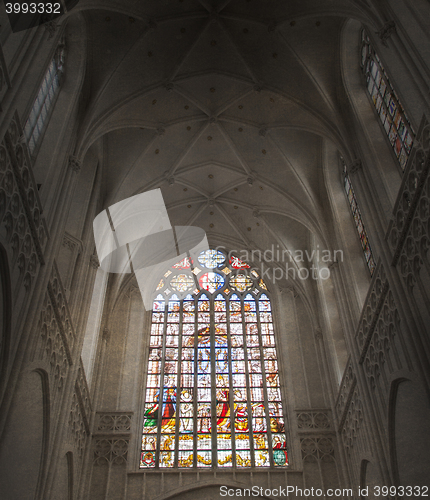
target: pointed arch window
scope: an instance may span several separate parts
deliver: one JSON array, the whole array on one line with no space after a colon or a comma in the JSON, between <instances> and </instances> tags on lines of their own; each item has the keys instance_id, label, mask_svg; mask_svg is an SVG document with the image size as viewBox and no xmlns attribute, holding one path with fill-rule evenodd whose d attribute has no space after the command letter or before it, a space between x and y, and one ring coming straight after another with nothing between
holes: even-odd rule
<instances>
[{"instance_id":1,"label":"pointed arch window","mask_svg":"<svg viewBox=\"0 0 430 500\"><path fill-rule=\"evenodd\" d=\"M348 201L355 225L360 241L367 266L371 275L372 276L376 267L375 261L370 243L364 224L351 180L344 160L341 158L343 169L343 174L344 188Z\"/></svg>"},{"instance_id":2,"label":"pointed arch window","mask_svg":"<svg viewBox=\"0 0 430 500\"><path fill-rule=\"evenodd\" d=\"M364 30L362 30L361 66L367 82L367 90L371 98L381 123L388 138L402 170L404 170L413 145L415 134L411 124L383 66L380 59L371 44L368 36Z\"/></svg>"},{"instance_id":3,"label":"pointed arch window","mask_svg":"<svg viewBox=\"0 0 430 500\"><path fill-rule=\"evenodd\" d=\"M144 469L231 467L244 469L257 466L287 467L288 463L283 408L281 397L271 303L265 284L257 272L235 257L229 258L222 252L210 250L201 254L195 264L187 258L171 267L160 282L153 305L147 381L144 413L140 467Z\"/></svg>"},{"instance_id":4,"label":"pointed arch window","mask_svg":"<svg viewBox=\"0 0 430 500\"><path fill-rule=\"evenodd\" d=\"M48 67L24 128L24 133L26 137L30 154L34 154L38 142L47 125L54 103L59 91L61 79L64 70L65 50L65 46L63 43L58 46L55 54Z\"/></svg>"}]
</instances>

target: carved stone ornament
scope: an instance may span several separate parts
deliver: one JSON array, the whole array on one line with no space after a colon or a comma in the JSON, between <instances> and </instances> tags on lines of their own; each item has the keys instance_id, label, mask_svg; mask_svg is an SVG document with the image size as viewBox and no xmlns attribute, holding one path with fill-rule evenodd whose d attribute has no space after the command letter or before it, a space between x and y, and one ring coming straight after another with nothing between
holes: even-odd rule
<instances>
[{"instance_id":1,"label":"carved stone ornament","mask_svg":"<svg viewBox=\"0 0 430 500\"><path fill-rule=\"evenodd\" d=\"M174 83L172 82L167 82L165 87L168 92L172 92L174 89Z\"/></svg>"},{"instance_id":2,"label":"carved stone ornament","mask_svg":"<svg viewBox=\"0 0 430 500\"><path fill-rule=\"evenodd\" d=\"M314 411L310 410L301 410L297 412L297 418L298 428L303 431L312 430L327 430L331 428L330 418L327 410Z\"/></svg>"},{"instance_id":3,"label":"carved stone ornament","mask_svg":"<svg viewBox=\"0 0 430 500\"><path fill-rule=\"evenodd\" d=\"M356 441L359 437L360 430L363 425L363 409L358 388L356 387L352 396L348 411L341 428L341 435L343 444L347 452L350 457Z\"/></svg>"},{"instance_id":4,"label":"carved stone ornament","mask_svg":"<svg viewBox=\"0 0 430 500\"><path fill-rule=\"evenodd\" d=\"M106 465L110 463L114 465L123 465L127 463L127 459L129 444L129 439L96 439L94 445L94 464L99 466L102 465Z\"/></svg>"},{"instance_id":5,"label":"carved stone ornament","mask_svg":"<svg viewBox=\"0 0 430 500\"><path fill-rule=\"evenodd\" d=\"M394 21L388 21L376 32L375 32L379 37L381 41L382 44L386 47L388 47L387 41L391 36L394 33L396 33L396 26Z\"/></svg>"},{"instance_id":6,"label":"carved stone ornament","mask_svg":"<svg viewBox=\"0 0 430 500\"><path fill-rule=\"evenodd\" d=\"M259 210L258 207L254 207L253 209L253 213L252 214L254 218L260 218L261 215Z\"/></svg>"},{"instance_id":7,"label":"carved stone ornament","mask_svg":"<svg viewBox=\"0 0 430 500\"><path fill-rule=\"evenodd\" d=\"M137 294L139 297L140 295L140 291L139 287L133 284L131 284L127 292L127 296L130 298Z\"/></svg>"},{"instance_id":8,"label":"carved stone ornament","mask_svg":"<svg viewBox=\"0 0 430 500\"><path fill-rule=\"evenodd\" d=\"M337 416L339 423L339 428L343 425L346 415L352 396L353 391L357 383L351 360L349 359L343 376L336 404L336 410Z\"/></svg>"},{"instance_id":9,"label":"carved stone ornament","mask_svg":"<svg viewBox=\"0 0 430 500\"><path fill-rule=\"evenodd\" d=\"M362 169L362 163L360 159L355 159L348 168L348 172L352 175L356 173L361 169Z\"/></svg>"},{"instance_id":10,"label":"carved stone ornament","mask_svg":"<svg viewBox=\"0 0 430 500\"><path fill-rule=\"evenodd\" d=\"M328 267L331 270L338 267L339 263L339 261L337 260L335 260L329 264Z\"/></svg>"},{"instance_id":11,"label":"carved stone ornament","mask_svg":"<svg viewBox=\"0 0 430 500\"><path fill-rule=\"evenodd\" d=\"M290 286L278 285L279 290L280 294L289 293L293 292L293 288Z\"/></svg>"},{"instance_id":12,"label":"carved stone ornament","mask_svg":"<svg viewBox=\"0 0 430 500\"><path fill-rule=\"evenodd\" d=\"M78 458L82 459L88 434L86 429L82 408L79 402L79 399L75 391L73 395L71 405L68 422L69 431L77 453Z\"/></svg>"},{"instance_id":13,"label":"carved stone ornament","mask_svg":"<svg viewBox=\"0 0 430 500\"><path fill-rule=\"evenodd\" d=\"M42 208L37 193L37 186L33 176L31 162L28 156L25 143L20 138L24 135L16 113L11 121L4 138L0 144L0 178L2 185L0 191L0 224L5 232L5 239L12 251L11 262L12 267L17 267L22 278L19 282L19 286L24 285L28 292L36 279L36 277L41 265L45 264L44 251L48 237L48 231L46 223L42 215Z\"/></svg>"},{"instance_id":14,"label":"carved stone ornament","mask_svg":"<svg viewBox=\"0 0 430 500\"><path fill-rule=\"evenodd\" d=\"M78 158L72 155L69 158L69 166L74 172L79 173L81 169L82 163Z\"/></svg>"},{"instance_id":15,"label":"carved stone ornament","mask_svg":"<svg viewBox=\"0 0 430 500\"><path fill-rule=\"evenodd\" d=\"M131 427L132 413L108 412L110 413L97 413L96 428L95 428L97 432L108 433L127 433L131 431Z\"/></svg>"},{"instance_id":16,"label":"carved stone ornament","mask_svg":"<svg viewBox=\"0 0 430 500\"><path fill-rule=\"evenodd\" d=\"M79 255L82 251L83 246L81 241L70 234L66 232L65 231L63 238L63 247L68 248L70 251Z\"/></svg>"},{"instance_id":17,"label":"carved stone ornament","mask_svg":"<svg viewBox=\"0 0 430 500\"><path fill-rule=\"evenodd\" d=\"M90 258L90 264L94 269L98 269L100 267L100 263L98 259L97 255L93 254Z\"/></svg>"},{"instance_id":18,"label":"carved stone ornament","mask_svg":"<svg viewBox=\"0 0 430 500\"><path fill-rule=\"evenodd\" d=\"M334 455L334 446L333 439L329 437L307 437L300 440L301 444L302 457L304 462L309 461L319 460L324 461L331 460Z\"/></svg>"},{"instance_id":19,"label":"carved stone ornament","mask_svg":"<svg viewBox=\"0 0 430 500\"><path fill-rule=\"evenodd\" d=\"M46 31L47 31L48 35L48 40L53 38L57 30L57 22L54 20L43 23Z\"/></svg>"},{"instance_id":20,"label":"carved stone ornament","mask_svg":"<svg viewBox=\"0 0 430 500\"><path fill-rule=\"evenodd\" d=\"M107 328L106 327L103 331L102 338L103 341L107 343L109 342L110 336L110 330Z\"/></svg>"}]
</instances>

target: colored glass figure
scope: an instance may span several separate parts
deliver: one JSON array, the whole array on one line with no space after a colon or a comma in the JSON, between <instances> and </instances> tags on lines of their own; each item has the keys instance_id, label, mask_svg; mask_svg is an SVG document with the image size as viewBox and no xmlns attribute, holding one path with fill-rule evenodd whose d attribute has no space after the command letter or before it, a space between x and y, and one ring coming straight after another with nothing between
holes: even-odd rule
<instances>
[{"instance_id":1,"label":"colored glass figure","mask_svg":"<svg viewBox=\"0 0 430 500\"><path fill-rule=\"evenodd\" d=\"M140 468L182 468L235 467L241 469L254 466L265 467L271 466L286 467L288 463L281 392L270 299L264 288L259 283L261 279L258 273L244 272L234 294L225 292L223 275L228 276L235 268L229 263L228 271L203 273L199 281L199 288L182 298L173 292L181 292L179 275L175 275L167 298L159 293L154 299L150 340L140 463ZM204 255L204 264L226 266L226 257L220 260L215 252ZM246 293L242 299L239 294Z\"/></svg>"},{"instance_id":2,"label":"colored glass figure","mask_svg":"<svg viewBox=\"0 0 430 500\"><path fill-rule=\"evenodd\" d=\"M176 388L172 387L167 387L164 392L164 397L162 413L161 424L161 431L167 433L174 432L175 421L176 407Z\"/></svg>"},{"instance_id":3,"label":"colored glass figure","mask_svg":"<svg viewBox=\"0 0 430 500\"><path fill-rule=\"evenodd\" d=\"M201 288L209 292L209 293L213 293L224 286L225 280L219 273L210 272L202 275L199 279L199 284Z\"/></svg>"},{"instance_id":4,"label":"colored glass figure","mask_svg":"<svg viewBox=\"0 0 430 500\"><path fill-rule=\"evenodd\" d=\"M155 401L152 403L148 403L144 415L144 432L156 432L156 427L158 423L159 397L159 392L158 390L154 397Z\"/></svg>"},{"instance_id":5,"label":"colored glass figure","mask_svg":"<svg viewBox=\"0 0 430 500\"><path fill-rule=\"evenodd\" d=\"M362 69L367 81L367 90L371 98L382 125L389 140L402 169L404 170L413 145L415 134L411 124L400 102L380 59L370 43L370 39L364 30L362 32L362 59L361 63Z\"/></svg>"},{"instance_id":6,"label":"colored glass figure","mask_svg":"<svg viewBox=\"0 0 430 500\"><path fill-rule=\"evenodd\" d=\"M261 278L259 282L259 287L262 289L267 291L267 287L263 280Z\"/></svg>"},{"instance_id":7,"label":"colored glass figure","mask_svg":"<svg viewBox=\"0 0 430 500\"><path fill-rule=\"evenodd\" d=\"M288 456L286 446L285 435L281 434L272 434L273 444L273 453L275 466L283 466L288 464Z\"/></svg>"},{"instance_id":8,"label":"colored glass figure","mask_svg":"<svg viewBox=\"0 0 430 500\"><path fill-rule=\"evenodd\" d=\"M250 268L250 266L242 261L237 257L233 256L231 256L229 260L230 264L230 266L234 269Z\"/></svg>"},{"instance_id":9,"label":"colored glass figure","mask_svg":"<svg viewBox=\"0 0 430 500\"><path fill-rule=\"evenodd\" d=\"M192 268L191 267L191 261L188 257L184 258L184 259L172 266L175 269L180 269L184 270Z\"/></svg>"},{"instance_id":10,"label":"colored glass figure","mask_svg":"<svg viewBox=\"0 0 430 500\"><path fill-rule=\"evenodd\" d=\"M376 264L365 228L352 185L345 163L343 163L344 183L344 188L350 205L350 209L353 216L357 231L368 268L371 276L376 268Z\"/></svg>"},{"instance_id":11,"label":"colored glass figure","mask_svg":"<svg viewBox=\"0 0 430 500\"><path fill-rule=\"evenodd\" d=\"M221 252L214 250L210 250L203 252L199 255L198 259L200 263L209 269L213 269L219 267L224 264L225 260L225 255Z\"/></svg>"},{"instance_id":12,"label":"colored glass figure","mask_svg":"<svg viewBox=\"0 0 430 500\"><path fill-rule=\"evenodd\" d=\"M229 283L231 288L235 291L242 292L248 291L252 288L253 284L252 280L246 276L242 274L237 274L239 275L234 276L231 278Z\"/></svg>"},{"instance_id":13,"label":"colored glass figure","mask_svg":"<svg viewBox=\"0 0 430 500\"><path fill-rule=\"evenodd\" d=\"M191 276L184 274L180 274L175 276L170 280L170 285L173 290L179 292L185 292L193 289L194 287L194 281L191 277Z\"/></svg>"},{"instance_id":14,"label":"colored glass figure","mask_svg":"<svg viewBox=\"0 0 430 500\"><path fill-rule=\"evenodd\" d=\"M164 283L163 279L161 279L156 289L157 291L162 289L164 287Z\"/></svg>"}]
</instances>

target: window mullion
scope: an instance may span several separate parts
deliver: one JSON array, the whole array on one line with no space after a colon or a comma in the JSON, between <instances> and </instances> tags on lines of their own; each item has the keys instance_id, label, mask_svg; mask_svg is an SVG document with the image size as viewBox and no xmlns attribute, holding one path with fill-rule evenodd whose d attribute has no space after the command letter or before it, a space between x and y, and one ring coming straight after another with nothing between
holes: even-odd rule
<instances>
[{"instance_id":1,"label":"window mullion","mask_svg":"<svg viewBox=\"0 0 430 500\"><path fill-rule=\"evenodd\" d=\"M228 364L229 386L229 394L230 416L231 443L232 455L232 466L235 467L237 466L236 459L236 447L235 432L234 409L234 390L232 376L233 372L232 369L231 346L230 319L230 303L225 300L226 314L227 340L228 356Z\"/></svg>"},{"instance_id":2,"label":"window mullion","mask_svg":"<svg viewBox=\"0 0 430 500\"><path fill-rule=\"evenodd\" d=\"M194 414L193 423L193 466L195 469L198 465L197 449L198 441L198 374L198 316L199 312L198 307L198 299L196 296L194 303L194 315L195 313L194 322L194 358L193 360L194 368L193 407L193 416Z\"/></svg>"},{"instance_id":3,"label":"window mullion","mask_svg":"<svg viewBox=\"0 0 430 500\"><path fill-rule=\"evenodd\" d=\"M242 323L243 333L243 344L245 369L246 387L247 394L248 432L250 446L251 456L251 467L255 467L255 453L253 440L252 423L251 394L249 380L250 382L249 372L248 351L246 335L245 311L245 307L244 298L241 296Z\"/></svg>"},{"instance_id":4,"label":"window mullion","mask_svg":"<svg viewBox=\"0 0 430 500\"><path fill-rule=\"evenodd\" d=\"M158 413L157 431L157 435L156 458L155 456L156 463L156 467L159 469L160 465L161 433L162 417L164 397L164 375L165 363L166 351L167 329L167 322L169 310L168 301L166 301L165 304L164 324L163 331L163 337L162 358L160 378L159 404Z\"/></svg>"},{"instance_id":5,"label":"window mullion","mask_svg":"<svg viewBox=\"0 0 430 500\"><path fill-rule=\"evenodd\" d=\"M176 402L176 411L175 434L175 452L174 467L178 467L179 453L179 430L181 410L182 388L181 380L182 372L182 338L183 316L183 298L180 302L179 315L179 326L178 337L177 358L178 358L177 365L177 379Z\"/></svg>"},{"instance_id":6,"label":"window mullion","mask_svg":"<svg viewBox=\"0 0 430 500\"><path fill-rule=\"evenodd\" d=\"M214 339L215 335L214 320L214 299L213 295L210 299L210 355L211 377L211 394L212 398L211 403L211 431L212 453L212 467L216 467L218 465L217 450L217 439L218 435L217 422L216 399L216 376L215 353L215 344Z\"/></svg>"},{"instance_id":7,"label":"window mullion","mask_svg":"<svg viewBox=\"0 0 430 500\"><path fill-rule=\"evenodd\" d=\"M269 455L270 465L274 466L272 443L271 421L269 409L267 390L267 382L265 366L264 361L264 352L263 347L261 330L260 311L260 305L258 300L256 300L257 321L258 329L259 346L261 362L261 366L263 382L263 393L265 410L267 430L267 435Z\"/></svg>"}]
</instances>

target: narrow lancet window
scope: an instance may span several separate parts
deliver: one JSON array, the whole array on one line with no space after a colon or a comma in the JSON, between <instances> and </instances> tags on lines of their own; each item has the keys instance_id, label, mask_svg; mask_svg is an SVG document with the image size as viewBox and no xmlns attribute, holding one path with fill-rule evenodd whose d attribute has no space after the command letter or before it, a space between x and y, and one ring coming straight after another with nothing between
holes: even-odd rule
<instances>
[{"instance_id":1,"label":"narrow lancet window","mask_svg":"<svg viewBox=\"0 0 430 500\"><path fill-rule=\"evenodd\" d=\"M402 170L404 170L413 145L415 134L408 118L402 106L383 66L380 59L371 44L368 36L364 30L362 32L362 53L361 66L367 82L367 90L372 100L379 118Z\"/></svg>"},{"instance_id":2,"label":"narrow lancet window","mask_svg":"<svg viewBox=\"0 0 430 500\"><path fill-rule=\"evenodd\" d=\"M27 141L30 154L34 153L39 140L47 124L52 108L60 87L60 83L64 68L64 60L65 54L64 45L59 45L55 54L49 65L44 77L43 81L33 105L26 123L24 127L24 131Z\"/></svg>"},{"instance_id":3,"label":"narrow lancet window","mask_svg":"<svg viewBox=\"0 0 430 500\"><path fill-rule=\"evenodd\" d=\"M342 161L343 165L343 173L344 187L356 228L360 241L366 262L368 268L371 275L373 275L376 266L375 261L369 240L362 218L361 214L350 178L344 161Z\"/></svg>"}]
</instances>

